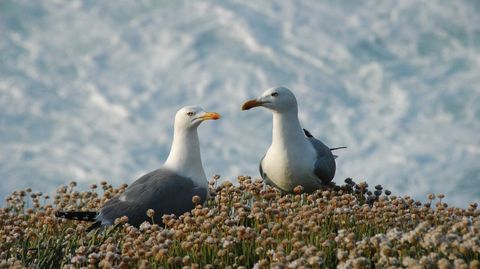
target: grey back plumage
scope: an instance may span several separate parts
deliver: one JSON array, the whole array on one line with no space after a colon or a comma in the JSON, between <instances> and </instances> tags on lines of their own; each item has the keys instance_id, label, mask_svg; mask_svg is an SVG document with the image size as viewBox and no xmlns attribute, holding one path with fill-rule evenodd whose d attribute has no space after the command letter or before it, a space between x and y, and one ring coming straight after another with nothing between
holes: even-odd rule
<instances>
[{"instance_id":1,"label":"grey back plumage","mask_svg":"<svg viewBox=\"0 0 480 269\"><path fill-rule=\"evenodd\" d=\"M180 215L193 209L195 206L192 201L192 196L199 196L202 204L206 200L208 192L207 187L200 187L195 185L192 179L183 176L164 168L160 168L143 176L130 185L122 194L118 195L105 203L96 219L103 225L109 225L113 223L115 219L124 216L128 216L128 223L135 226L138 226L145 221L150 221L146 214L148 209L152 209L155 211L154 220L156 224L162 225L162 216L165 214L171 214Z\"/></svg>"},{"instance_id":2,"label":"grey back plumage","mask_svg":"<svg viewBox=\"0 0 480 269\"><path fill-rule=\"evenodd\" d=\"M327 147L324 143L317 139L312 136L307 138L313 146L317 154L317 158L314 167L314 174L325 184L330 183L333 179L335 174L336 168L335 157L332 153L329 147Z\"/></svg>"}]
</instances>

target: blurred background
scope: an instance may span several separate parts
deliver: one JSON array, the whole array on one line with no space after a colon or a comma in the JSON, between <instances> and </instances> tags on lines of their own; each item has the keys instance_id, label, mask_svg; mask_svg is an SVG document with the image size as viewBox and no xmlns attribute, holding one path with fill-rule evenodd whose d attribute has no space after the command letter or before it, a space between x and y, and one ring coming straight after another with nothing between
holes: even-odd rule
<instances>
[{"instance_id":1,"label":"blurred background","mask_svg":"<svg viewBox=\"0 0 480 269\"><path fill-rule=\"evenodd\" d=\"M17 189L30 187L37 191L52 192L60 185L75 179L84 190L90 184L105 180L113 184L130 183L139 176L159 167L167 157L172 137L173 118L176 110L185 105L198 104L207 110L221 112L223 120L205 123L199 128L206 177L219 174L225 179L233 180L239 175L250 175L258 179L258 163L271 142L271 115L267 110L240 111L241 103L276 85L288 86L296 94L299 105L299 116L303 126L329 146L348 146L346 150L338 151L336 183L342 183L347 176L374 185L379 184L399 195L409 195L424 202L428 193L445 193L447 203L462 206L480 199L480 1L446 1L410 0L398 1L123 1L56 1L0 0L0 199Z\"/></svg>"}]
</instances>

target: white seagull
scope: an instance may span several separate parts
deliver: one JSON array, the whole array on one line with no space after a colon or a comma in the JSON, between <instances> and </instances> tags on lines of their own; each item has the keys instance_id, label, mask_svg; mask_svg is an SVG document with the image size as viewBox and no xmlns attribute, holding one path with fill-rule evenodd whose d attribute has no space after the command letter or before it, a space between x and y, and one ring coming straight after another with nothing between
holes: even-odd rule
<instances>
[{"instance_id":1,"label":"white seagull","mask_svg":"<svg viewBox=\"0 0 480 269\"><path fill-rule=\"evenodd\" d=\"M274 186L284 192L292 192L295 187L299 185L302 186L305 192L312 192L330 183L334 177L336 168L335 157L331 151L339 148L331 149L319 140L314 138L309 132L301 127L298 117L298 107L296 99L293 93L285 87L272 87L265 91L260 97L248 101L243 104L242 110L248 110L254 107L261 106L271 110L273 117L272 142L268 150L260 162L259 168L261 176L267 184Z\"/></svg>"},{"instance_id":2,"label":"white seagull","mask_svg":"<svg viewBox=\"0 0 480 269\"><path fill-rule=\"evenodd\" d=\"M220 118L220 114L213 112L205 112L201 107L195 106L182 107L177 113L175 117L173 141L169 155L163 166L141 177L135 181L121 194L116 196L105 203L99 212L57 212L55 216L71 219L94 221L88 230L113 224L114 220L127 215L129 224L138 227L141 223L152 220L145 213L150 209L154 210L154 220L156 224L162 225L162 215L167 214L180 215L194 208L192 196L199 196L202 204L208 196L208 182L202 165L198 134L197 129L201 122L208 120L216 120Z\"/></svg>"}]
</instances>

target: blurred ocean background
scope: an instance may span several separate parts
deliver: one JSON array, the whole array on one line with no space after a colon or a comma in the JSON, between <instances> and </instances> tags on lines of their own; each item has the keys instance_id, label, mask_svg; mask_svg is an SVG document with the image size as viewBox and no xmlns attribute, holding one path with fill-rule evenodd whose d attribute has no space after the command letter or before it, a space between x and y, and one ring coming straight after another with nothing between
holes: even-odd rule
<instances>
[{"instance_id":1,"label":"blurred ocean background","mask_svg":"<svg viewBox=\"0 0 480 269\"><path fill-rule=\"evenodd\" d=\"M461 206L480 201L480 2L463 0L337 1L66 1L0 0L0 199L17 189L31 187L35 190L53 193L57 186L76 179L82 189L104 179L115 184L130 183L139 176L160 166L166 158L171 144L173 115L183 105L198 104L207 110L221 112L222 121L204 123L200 128L203 161L207 175L221 174L222 178L233 180L239 175L258 177L258 162L271 142L271 115L265 110L239 111L243 101L257 96L270 86L283 85L293 90L298 99L301 122L310 132L330 146L349 146L346 150L338 151L336 183L348 177L374 185L379 184L399 195L409 195L425 202L427 193L446 193L448 203Z\"/></svg>"}]
</instances>

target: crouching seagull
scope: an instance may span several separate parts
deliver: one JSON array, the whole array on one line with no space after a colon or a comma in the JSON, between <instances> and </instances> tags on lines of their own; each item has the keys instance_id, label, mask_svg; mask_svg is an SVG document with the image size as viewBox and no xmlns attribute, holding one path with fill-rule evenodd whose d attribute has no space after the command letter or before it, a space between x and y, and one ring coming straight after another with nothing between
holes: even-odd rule
<instances>
[{"instance_id":1,"label":"crouching seagull","mask_svg":"<svg viewBox=\"0 0 480 269\"><path fill-rule=\"evenodd\" d=\"M295 187L299 185L303 187L303 191L310 193L330 183L334 177L336 169L335 158L331 151L340 148L335 148L331 149L319 140L314 138L309 132L301 127L298 117L298 107L296 99L293 93L285 87L274 87L265 91L260 97L248 101L243 104L242 110L248 110L254 107L262 106L270 110L273 115L273 119L272 142L268 150L260 162L259 168L261 176L267 184L274 186L284 192L292 192Z\"/></svg>"},{"instance_id":2,"label":"crouching seagull","mask_svg":"<svg viewBox=\"0 0 480 269\"><path fill-rule=\"evenodd\" d=\"M204 202L208 195L208 184L202 164L197 128L204 120L216 120L220 118L220 114L213 112L206 112L199 106L188 106L180 109L175 116L173 141L169 155L163 166L141 177L135 181L122 193L107 201L98 212L57 212L55 216L71 219L95 221L87 230L91 230L103 226L112 225L116 219L124 216L128 216L128 223L137 227L145 221L151 221L146 212L150 209L154 209L154 223L161 225L163 214L171 214L180 215L193 209L195 205L191 199L195 196L200 197L200 203Z\"/></svg>"}]
</instances>

